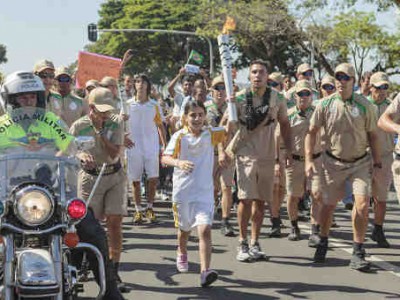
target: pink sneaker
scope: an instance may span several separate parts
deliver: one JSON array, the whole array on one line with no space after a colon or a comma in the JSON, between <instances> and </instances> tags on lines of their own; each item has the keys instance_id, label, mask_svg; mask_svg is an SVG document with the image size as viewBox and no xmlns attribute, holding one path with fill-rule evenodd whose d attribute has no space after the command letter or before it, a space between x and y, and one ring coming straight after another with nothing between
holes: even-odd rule
<instances>
[{"instance_id":1,"label":"pink sneaker","mask_svg":"<svg viewBox=\"0 0 400 300\"><path fill-rule=\"evenodd\" d=\"M217 280L218 276L218 274L215 270L209 269L208 270L201 272L201 276L200 277L201 281L201 285L202 287L206 287L210 285Z\"/></svg>"},{"instance_id":2,"label":"pink sneaker","mask_svg":"<svg viewBox=\"0 0 400 300\"><path fill-rule=\"evenodd\" d=\"M187 254L177 254L176 265L178 271L182 273L188 272L189 267L188 262L188 258Z\"/></svg>"}]
</instances>

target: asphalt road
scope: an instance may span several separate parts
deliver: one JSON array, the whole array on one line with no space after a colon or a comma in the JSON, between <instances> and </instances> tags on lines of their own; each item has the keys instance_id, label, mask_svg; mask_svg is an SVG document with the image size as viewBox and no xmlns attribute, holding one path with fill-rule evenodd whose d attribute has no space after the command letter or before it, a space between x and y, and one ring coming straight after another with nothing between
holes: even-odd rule
<instances>
[{"instance_id":1,"label":"asphalt road","mask_svg":"<svg viewBox=\"0 0 400 300\"><path fill-rule=\"evenodd\" d=\"M260 242L261 246L268 256L268 260L249 263L241 263L236 261L237 238L222 236L219 231L219 222L215 221L213 228L213 248L212 267L219 272L219 280L210 288L200 288L198 246L195 232L189 243L189 273L183 274L178 273L175 267L176 245L176 232L173 226L173 220L170 202L158 200L155 207L159 220L158 224L146 224L142 226L134 226L131 217L124 218L124 240L120 274L131 291L123 295L128 299L178 299L182 300L197 299L293 299L400 299L400 224L400 207L395 198L395 194L391 193L388 205L387 220L385 226L388 239L392 246L390 249L380 249L368 238L365 243L369 260L374 263L372 271L368 273L362 273L350 269L348 265L352 250L350 212L339 204L336 213L336 218L339 228L332 229L327 263L316 266L312 261L314 249L307 247L309 228L307 222L301 222L303 240L295 242L288 241L286 236L289 232L289 227L282 229L283 237L279 239L269 239L266 234L270 223L266 215ZM84 299L91 299L97 288L93 282L88 282ZM284 225L290 226L285 214L283 218ZM236 227L236 220L232 220ZM369 233L373 227L369 226Z\"/></svg>"}]
</instances>

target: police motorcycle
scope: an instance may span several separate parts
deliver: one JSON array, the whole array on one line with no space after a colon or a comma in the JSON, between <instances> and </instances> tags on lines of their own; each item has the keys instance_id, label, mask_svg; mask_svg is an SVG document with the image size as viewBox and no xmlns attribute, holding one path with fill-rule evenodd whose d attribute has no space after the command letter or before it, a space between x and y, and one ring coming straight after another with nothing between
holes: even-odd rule
<instances>
[{"instance_id":1,"label":"police motorcycle","mask_svg":"<svg viewBox=\"0 0 400 300\"><path fill-rule=\"evenodd\" d=\"M72 263L74 251L82 250L91 252L96 257L99 267L100 286L97 299L102 299L105 292L105 273L103 259L99 250L91 244L80 242L75 227L87 214L87 204L84 200L77 198L77 173L79 164L74 155L75 151L90 149L94 144L93 138L68 136L61 121L52 114L39 107L15 107L0 117L0 264L2 272L0 298L9 300L38 298L45 299L75 299L84 288L78 281L78 269ZM21 74L26 88L34 91L37 78L32 78L32 73ZM24 87L19 84L19 91L24 93ZM1 93L4 101L4 85Z\"/></svg>"}]
</instances>

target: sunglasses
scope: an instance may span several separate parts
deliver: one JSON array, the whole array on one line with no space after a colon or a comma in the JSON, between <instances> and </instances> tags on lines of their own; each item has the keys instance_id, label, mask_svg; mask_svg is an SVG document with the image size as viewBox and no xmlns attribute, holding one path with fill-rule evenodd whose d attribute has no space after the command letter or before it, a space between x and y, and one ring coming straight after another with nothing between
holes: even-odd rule
<instances>
[{"instance_id":1,"label":"sunglasses","mask_svg":"<svg viewBox=\"0 0 400 300\"><path fill-rule=\"evenodd\" d=\"M271 87L276 87L280 84L274 81L268 81L268 85Z\"/></svg>"},{"instance_id":2,"label":"sunglasses","mask_svg":"<svg viewBox=\"0 0 400 300\"><path fill-rule=\"evenodd\" d=\"M304 90L299 92L296 94L300 97L307 97L311 95L311 92L306 90Z\"/></svg>"},{"instance_id":3,"label":"sunglasses","mask_svg":"<svg viewBox=\"0 0 400 300\"><path fill-rule=\"evenodd\" d=\"M45 78L53 79L55 78L55 74L53 73L38 73L38 76L42 79L47 79Z\"/></svg>"},{"instance_id":4,"label":"sunglasses","mask_svg":"<svg viewBox=\"0 0 400 300\"><path fill-rule=\"evenodd\" d=\"M380 86L373 86L378 90L388 90L389 89L389 85L388 84L384 84Z\"/></svg>"},{"instance_id":5,"label":"sunglasses","mask_svg":"<svg viewBox=\"0 0 400 300\"><path fill-rule=\"evenodd\" d=\"M323 89L327 91L331 91L335 89L335 86L328 84L326 84L322 86L322 90Z\"/></svg>"},{"instance_id":6,"label":"sunglasses","mask_svg":"<svg viewBox=\"0 0 400 300\"><path fill-rule=\"evenodd\" d=\"M342 81L348 81L352 78L346 74L336 74L335 77L336 80L340 81L344 80Z\"/></svg>"},{"instance_id":7,"label":"sunglasses","mask_svg":"<svg viewBox=\"0 0 400 300\"><path fill-rule=\"evenodd\" d=\"M218 85L216 86L212 89L219 91L224 91L225 90L225 86L221 85Z\"/></svg>"},{"instance_id":8,"label":"sunglasses","mask_svg":"<svg viewBox=\"0 0 400 300\"><path fill-rule=\"evenodd\" d=\"M57 81L63 83L67 83L71 81L71 78L68 76L59 76L57 79Z\"/></svg>"},{"instance_id":9,"label":"sunglasses","mask_svg":"<svg viewBox=\"0 0 400 300\"><path fill-rule=\"evenodd\" d=\"M313 71L310 70L302 73L303 76L307 76L308 77L313 75Z\"/></svg>"}]
</instances>

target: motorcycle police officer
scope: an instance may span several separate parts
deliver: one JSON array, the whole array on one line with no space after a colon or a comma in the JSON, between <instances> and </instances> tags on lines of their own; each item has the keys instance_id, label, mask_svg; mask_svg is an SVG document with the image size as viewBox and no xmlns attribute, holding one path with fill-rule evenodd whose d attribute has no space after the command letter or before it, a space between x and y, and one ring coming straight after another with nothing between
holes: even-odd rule
<instances>
[{"instance_id":1,"label":"motorcycle police officer","mask_svg":"<svg viewBox=\"0 0 400 300\"><path fill-rule=\"evenodd\" d=\"M1 90L1 95L5 108L5 114L0 117L0 127L7 126L8 130L1 134L0 138L0 142L11 140L10 138L16 131L12 130L12 123L4 124L10 120L13 110L20 108L29 107L46 108L45 97L45 90L42 82L40 78L32 73L23 71L11 74L6 78ZM80 240L91 244L97 247L102 254L104 260L106 272L106 291L104 299L121 300L123 298L118 289L112 265L109 259L107 240L105 232L101 225L94 217L93 212L89 209L86 216L82 220L76 227ZM53 140L56 147L63 152L67 152L72 145L73 138L61 124L60 119L54 113L47 111L45 115L54 126L58 126L56 130L51 130L48 128L54 129L53 126L38 126L34 129L40 132L41 136ZM95 256L88 255L90 265L95 275L96 281L99 282L98 273L98 266ZM17 132L21 135L21 130Z\"/></svg>"}]
</instances>

